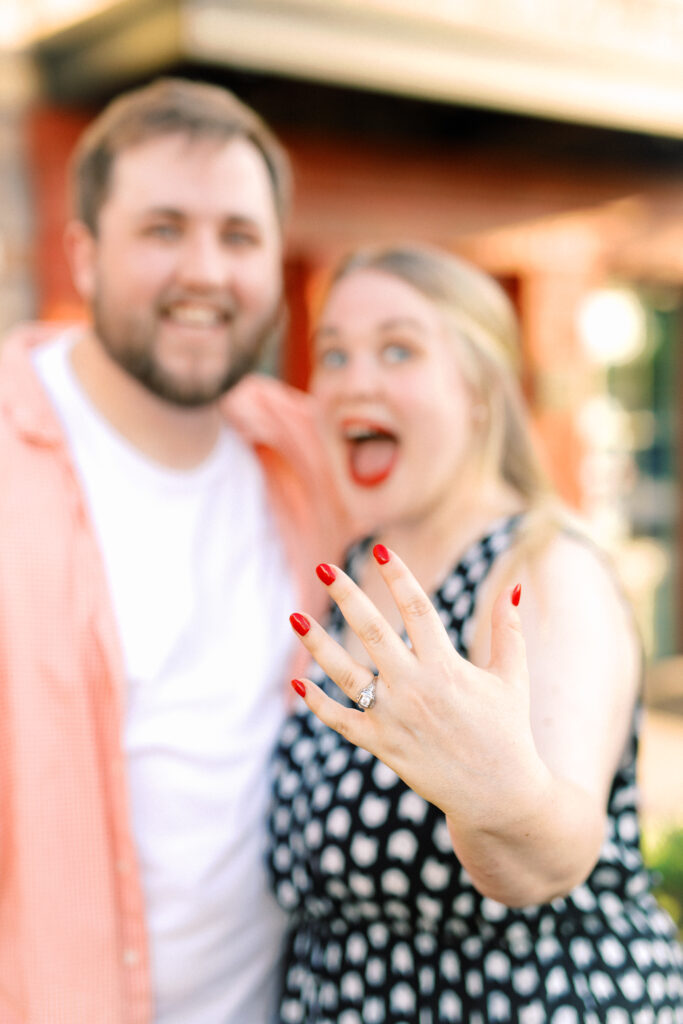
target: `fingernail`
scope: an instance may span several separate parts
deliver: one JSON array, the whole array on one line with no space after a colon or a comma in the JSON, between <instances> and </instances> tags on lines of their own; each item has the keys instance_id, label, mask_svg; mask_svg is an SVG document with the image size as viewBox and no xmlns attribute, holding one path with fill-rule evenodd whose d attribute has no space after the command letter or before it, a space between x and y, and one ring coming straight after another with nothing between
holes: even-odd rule
<instances>
[{"instance_id":1,"label":"fingernail","mask_svg":"<svg viewBox=\"0 0 683 1024\"><path fill-rule=\"evenodd\" d=\"M306 693L306 689L305 685L301 680L297 679L292 679L291 684L296 693L301 697L305 698Z\"/></svg>"},{"instance_id":2,"label":"fingernail","mask_svg":"<svg viewBox=\"0 0 683 1024\"><path fill-rule=\"evenodd\" d=\"M511 601L513 606L517 607L520 603L521 593L522 588L519 582L514 588L511 595Z\"/></svg>"},{"instance_id":3,"label":"fingernail","mask_svg":"<svg viewBox=\"0 0 683 1024\"><path fill-rule=\"evenodd\" d=\"M316 571L319 578L324 584L329 585L336 579L336 574L333 568L329 565L325 563L322 563L317 566Z\"/></svg>"},{"instance_id":4,"label":"fingernail","mask_svg":"<svg viewBox=\"0 0 683 1024\"><path fill-rule=\"evenodd\" d=\"M290 615L289 620L293 628L300 636L304 636L310 630L310 622L305 616L299 613L294 613Z\"/></svg>"},{"instance_id":5,"label":"fingernail","mask_svg":"<svg viewBox=\"0 0 683 1024\"><path fill-rule=\"evenodd\" d=\"M390 559L390 555L388 549L382 544L377 543L373 548L373 554L377 562L382 565L387 564Z\"/></svg>"}]
</instances>

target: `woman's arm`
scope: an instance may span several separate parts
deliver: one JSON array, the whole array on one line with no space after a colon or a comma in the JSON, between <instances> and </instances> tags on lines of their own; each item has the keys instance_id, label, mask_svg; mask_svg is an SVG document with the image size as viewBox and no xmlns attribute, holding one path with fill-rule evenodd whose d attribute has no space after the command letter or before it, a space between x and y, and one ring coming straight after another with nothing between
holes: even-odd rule
<instances>
[{"instance_id":1,"label":"woman's arm","mask_svg":"<svg viewBox=\"0 0 683 1024\"><path fill-rule=\"evenodd\" d=\"M640 649L632 619L607 567L593 549L577 539L559 535L522 575L524 598L519 607L529 672L530 719L535 748L542 765L530 792L537 794L525 814L526 829L489 821L474 833L449 820L455 849L471 873L478 888L510 905L539 902L564 894L590 874L604 837L605 811L612 779L627 739L640 678ZM488 653L485 643L472 652L473 660L486 664ZM511 812L524 806L511 793Z\"/></svg>"},{"instance_id":2,"label":"woman's arm","mask_svg":"<svg viewBox=\"0 0 683 1024\"><path fill-rule=\"evenodd\" d=\"M595 863L603 837L605 807L612 777L627 734L636 688L638 658L635 638L610 576L592 551L575 541L557 538L532 569L523 572L522 620L511 601L511 589L506 589L493 605L488 668L477 668L455 652L430 601L395 554L380 569L401 612L413 648L409 650L349 578L337 568L328 589L378 668L377 703L367 713L343 708L307 681L306 702L323 721L377 756L397 772L409 786L445 812L455 852L481 893L509 905L538 904L564 894L586 877ZM302 639L309 651L352 700L369 681L370 672L358 665L313 622Z\"/></svg>"}]
</instances>

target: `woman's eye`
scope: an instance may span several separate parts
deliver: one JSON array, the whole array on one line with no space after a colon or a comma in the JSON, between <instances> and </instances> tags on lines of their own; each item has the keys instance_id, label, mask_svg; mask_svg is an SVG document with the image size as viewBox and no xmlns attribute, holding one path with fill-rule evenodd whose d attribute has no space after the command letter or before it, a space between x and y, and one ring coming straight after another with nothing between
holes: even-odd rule
<instances>
[{"instance_id":1,"label":"woman's eye","mask_svg":"<svg viewBox=\"0 0 683 1024\"><path fill-rule=\"evenodd\" d=\"M398 342L393 342L384 346L382 352L384 360L388 363L392 364L399 363L411 358L413 354L412 350L408 345Z\"/></svg>"},{"instance_id":2,"label":"woman's eye","mask_svg":"<svg viewBox=\"0 0 683 1024\"><path fill-rule=\"evenodd\" d=\"M336 369L341 367L346 364L347 358L346 353L340 349L331 348L320 352L317 357L318 366L329 369Z\"/></svg>"}]
</instances>

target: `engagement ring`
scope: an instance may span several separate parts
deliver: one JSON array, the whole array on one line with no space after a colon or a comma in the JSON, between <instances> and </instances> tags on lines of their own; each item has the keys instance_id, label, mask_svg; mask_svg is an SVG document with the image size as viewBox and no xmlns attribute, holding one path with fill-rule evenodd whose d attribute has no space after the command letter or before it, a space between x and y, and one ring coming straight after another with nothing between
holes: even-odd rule
<instances>
[{"instance_id":1,"label":"engagement ring","mask_svg":"<svg viewBox=\"0 0 683 1024\"><path fill-rule=\"evenodd\" d=\"M361 690L357 700L358 706L364 710L368 710L372 708L376 701L376 683L379 677L376 674L368 686Z\"/></svg>"}]
</instances>

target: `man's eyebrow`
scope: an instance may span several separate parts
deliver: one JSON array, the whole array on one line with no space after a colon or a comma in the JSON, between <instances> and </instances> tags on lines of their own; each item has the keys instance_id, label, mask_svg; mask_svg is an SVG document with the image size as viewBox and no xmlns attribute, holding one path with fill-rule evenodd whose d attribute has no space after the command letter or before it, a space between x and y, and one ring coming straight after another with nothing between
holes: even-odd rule
<instances>
[{"instance_id":1,"label":"man's eyebrow","mask_svg":"<svg viewBox=\"0 0 683 1024\"><path fill-rule=\"evenodd\" d=\"M258 234L262 233L264 229L263 221L254 216L246 214L228 213L222 217L221 223L229 228L246 229Z\"/></svg>"},{"instance_id":2,"label":"man's eyebrow","mask_svg":"<svg viewBox=\"0 0 683 1024\"><path fill-rule=\"evenodd\" d=\"M173 219L184 219L192 215L181 208L169 206L152 206L140 211L140 218L159 217ZM259 222L256 218L246 214L232 213L227 213L222 216L222 222L237 225L259 227Z\"/></svg>"},{"instance_id":3,"label":"man's eyebrow","mask_svg":"<svg viewBox=\"0 0 683 1024\"><path fill-rule=\"evenodd\" d=\"M180 219L184 216L183 211L175 207L157 206L152 206L141 210L139 214L141 219L148 218L161 217L171 219Z\"/></svg>"},{"instance_id":4,"label":"man's eyebrow","mask_svg":"<svg viewBox=\"0 0 683 1024\"><path fill-rule=\"evenodd\" d=\"M231 222L250 224L256 225L258 222L257 218L248 214L230 213L225 214L223 219L227 220Z\"/></svg>"}]
</instances>

